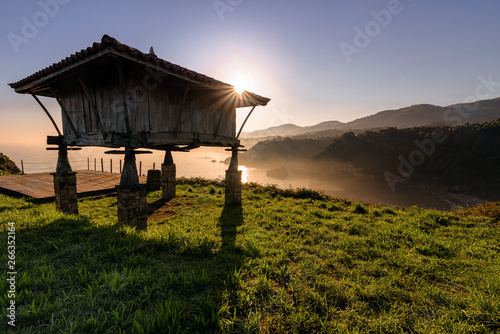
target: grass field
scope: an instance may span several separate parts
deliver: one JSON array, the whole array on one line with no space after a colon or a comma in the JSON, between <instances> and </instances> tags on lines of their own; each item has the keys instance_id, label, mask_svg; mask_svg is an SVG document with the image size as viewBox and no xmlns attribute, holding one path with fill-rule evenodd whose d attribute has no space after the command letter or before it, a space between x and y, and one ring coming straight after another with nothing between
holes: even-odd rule
<instances>
[{"instance_id":1,"label":"grass field","mask_svg":"<svg viewBox=\"0 0 500 334\"><path fill-rule=\"evenodd\" d=\"M0 280L2 313L0 332L33 333L311 333L488 333L500 331L500 205L496 203L454 212L426 210L415 207L401 209L328 198L309 190L283 190L249 184L244 187L242 206L224 207L224 189L214 182L183 179L177 187L177 197L164 205L160 192L149 193L150 218L148 231L138 231L117 224L115 197L84 198L79 200L80 215L64 215L56 211L53 203L38 204L29 200L0 196L1 258L4 277L7 273L7 232L10 222L15 222L16 258L16 327L9 326L6 314L10 299L7 293L10 284L4 279Z\"/></svg>"}]
</instances>

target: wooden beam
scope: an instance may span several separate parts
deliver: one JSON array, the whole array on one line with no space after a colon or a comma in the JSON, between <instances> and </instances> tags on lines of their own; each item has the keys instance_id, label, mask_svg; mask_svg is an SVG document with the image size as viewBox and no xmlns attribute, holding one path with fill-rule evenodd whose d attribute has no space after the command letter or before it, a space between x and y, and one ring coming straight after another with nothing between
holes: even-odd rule
<instances>
[{"instance_id":1,"label":"wooden beam","mask_svg":"<svg viewBox=\"0 0 500 334\"><path fill-rule=\"evenodd\" d=\"M107 136L102 124L100 118L95 102L90 94L90 93L87 86L83 80L78 76L77 77L77 78L87 98L96 117L97 124L99 128L100 129L104 139L106 139Z\"/></svg>"},{"instance_id":2,"label":"wooden beam","mask_svg":"<svg viewBox=\"0 0 500 334\"><path fill-rule=\"evenodd\" d=\"M117 61L116 65L117 67L118 74L120 87L121 91L122 100L124 111L124 116L127 133L131 133L129 118L128 105L127 106L126 96L126 92L124 79L122 66L120 61Z\"/></svg>"},{"instance_id":3,"label":"wooden beam","mask_svg":"<svg viewBox=\"0 0 500 334\"><path fill-rule=\"evenodd\" d=\"M218 136L215 140L212 134L199 134L198 140L193 140L193 134L180 132L176 134L172 132L161 132L163 133L145 134L137 134L130 136L125 136L115 133L108 134L108 140L104 142L100 133L95 133L91 134L85 133L81 133L78 139L72 133L68 134L63 137L47 136L47 144L62 144L70 146L95 146L115 148L122 147L161 149L167 146L174 146L187 145L193 148L201 146L213 146L224 147L238 145L239 141L232 137Z\"/></svg>"},{"instance_id":4,"label":"wooden beam","mask_svg":"<svg viewBox=\"0 0 500 334\"><path fill-rule=\"evenodd\" d=\"M55 128L59 136L63 136L54 120L48 111L42 103L35 94L31 93L30 93L38 103L44 111L51 121Z\"/></svg>"},{"instance_id":5,"label":"wooden beam","mask_svg":"<svg viewBox=\"0 0 500 334\"><path fill-rule=\"evenodd\" d=\"M177 134L178 130L180 126L182 115L183 110L187 96L189 89L189 85L187 85L185 90L182 102L180 106L176 127L174 131L174 134Z\"/></svg>"},{"instance_id":6,"label":"wooden beam","mask_svg":"<svg viewBox=\"0 0 500 334\"><path fill-rule=\"evenodd\" d=\"M54 97L60 106L63 114L65 116L70 128L74 135L78 138L79 136L73 124L67 111L59 97L57 95L53 87L51 86L49 86L52 93Z\"/></svg>"},{"instance_id":7,"label":"wooden beam","mask_svg":"<svg viewBox=\"0 0 500 334\"><path fill-rule=\"evenodd\" d=\"M236 139L238 139L242 131L242 130L248 119L254 110L256 106L253 106L251 110L245 119L236 137Z\"/></svg>"}]
</instances>

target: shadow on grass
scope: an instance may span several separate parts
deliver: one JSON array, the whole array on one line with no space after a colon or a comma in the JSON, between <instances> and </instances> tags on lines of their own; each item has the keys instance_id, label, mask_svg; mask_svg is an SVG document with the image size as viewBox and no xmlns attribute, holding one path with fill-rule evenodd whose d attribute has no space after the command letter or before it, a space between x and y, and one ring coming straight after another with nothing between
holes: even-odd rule
<instances>
[{"instance_id":1,"label":"shadow on grass","mask_svg":"<svg viewBox=\"0 0 500 334\"><path fill-rule=\"evenodd\" d=\"M237 230L238 226L243 225L243 216L242 207L240 203L235 205L227 206L224 207L219 220L219 224L221 231L222 243L221 252L242 251L236 247L236 242Z\"/></svg>"},{"instance_id":2,"label":"shadow on grass","mask_svg":"<svg viewBox=\"0 0 500 334\"><path fill-rule=\"evenodd\" d=\"M236 292L240 285L238 273L246 257L251 255L237 244L238 227L244 223L241 205L224 207L218 220L221 244L214 244L188 239L174 234L152 239L145 234L119 225L97 226L91 217L83 215L69 215L51 222L42 221L38 224L29 224L29 229L16 230L17 269L18 273L17 289L22 292L17 295L17 326L28 332L56 332L70 328L75 332L116 332L120 330L127 332L231 332L235 325L231 323ZM0 326L0 332L6 332L4 321Z\"/></svg>"}]
</instances>

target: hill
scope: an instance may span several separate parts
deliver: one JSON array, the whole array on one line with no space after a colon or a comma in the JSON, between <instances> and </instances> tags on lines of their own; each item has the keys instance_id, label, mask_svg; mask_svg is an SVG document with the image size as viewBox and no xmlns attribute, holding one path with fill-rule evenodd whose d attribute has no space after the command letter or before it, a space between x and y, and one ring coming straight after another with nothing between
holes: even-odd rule
<instances>
[{"instance_id":1,"label":"hill","mask_svg":"<svg viewBox=\"0 0 500 334\"><path fill-rule=\"evenodd\" d=\"M359 135L349 132L334 140L321 152L315 156L313 160L335 163L331 166L343 166L347 165L362 169L363 173L374 175L386 181L394 190L398 184L406 182L419 182L432 183L446 186L451 190L463 192L474 195L498 198L500 194L500 176L498 172L500 161L500 119L495 121L479 124L470 124L454 127L441 127L431 126L402 129L390 128L377 131L368 131ZM338 169L324 167L334 174Z\"/></svg>"},{"instance_id":2,"label":"hill","mask_svg":"<svg viewBox=\"0 0 500 334\"><path fill-rule=\"evenodd\" d=\"M243 206L226 207L220 182L180 179L176 198L167 203L161 202L161 191L149 193L149 229L141 232L116 224L116 197L79 198L80 215L65 215L55 211L53 203L40 204L29 200L0 196L0 230L5 233L15 228L16 270L16 328L7 325L6 310L12 299L6 292L1 300L4 321L0 322L0 332L50 333L63 332L88 333L196 333L397 333L401 332L448 333L494 332L500 329L500 264L498 260L500 204L496 203L453 212L377 206L326 197L308 189L286 190L249 184L243 187ZM0 284L2 291L9 291L9 283L4 279ZM0 254L3 264L9 261L5 251Z\"/></svg>"},{"instance_id":3,"label":"hill","mask_svg":"<svg viewBox=\"0 0 500 334\"><path fill-rule=\"evenodd\" d=\"M302 127L292 124L287 124L262 130L255 131L247 133L242 133L242 138L284 136L295 136L300 135L309 137L326 136L335 136L349 131L374 129L387 127L406 128L430 125L455 126L467 123L479 123L491 121L500 118L500 98L480 101L470 105L464 104L455 104L445 107L438 106L427 104L420 104L393 110L380 111L375 114L345 123L334 121L323 122L313 126Z\"/></svg>"},{"instance_id":4,"label":"hill","mask_svg":"<svg viewBox=\"0 0 500 334\"><path fill-rule=\"evenodd\" d=\"M240 154L239 161L243 164L252 166L255 165L270 163L278 163L284 160L302 160L311 158L322 151L326 146L332 142L333 138L323 138L311 139L293 138L293 139L286 137L285 138L277 137L278 138L269 139L259 142L252 147L246 152Z\"/></svg>"},{"instance_id":5,"label":"hill","mask_svg":"<svg viewBox=\"0 0 500 334\"><path fill-rule=\"evenodd\" d=\"M444 107L426 104L420 104L394 110L388 110L379 112L373 115L358 119L347 123L338 128L343 129L366 129L386 127L408 128L429 125L434 125L453 126L467 123L482 123L500 118L500 99L478 101L476 105L456 104Z\"/></svg>"},{"instance_id":6,"label":"hill","mask_svg":"<svg viewBox=\"0 0 500 334\"><path fill-rule=\"evenodd\" d=\"M19 174L23 173L21 171L12 160L5 155L1 153L0 154L0 175Z\"/></svg>"},{"instance_id":7,"label":"hill","mask_svg":"<svg viewBox=\"0 0 500 334\"><path fill-rule=\"evenodd\" d=\"M308 160L325 149L337 137L345 133L345 131L333 130L323 130L313 134L309 133L302 135L297 135L289 137L283 137L279 136L275 137L242 139L242 144L251 148L239 155L239 161L243 164L253 166L270 163L279 163L286 160L288 164L292 161L301 162ZM352 133L363 133L365 130L356 130ZM229 158L226 162L229 163Z\"/></svg>"},{"instance_id":8,"label":"hill","mask_svg":"<svg viewBox=\"0 0 500 334\"><path fill-rule=\"evenodd\" d=\"M274 127L271 127L267 129L250 132L242 132L241 138L260 138L265 137L288 136L302 135L317 132L334 129L344 124L338 121L327 121L311 126L307 126L303 127L292 124L286 124ZM338 132L343 134L343 131Z\"/></svg>"}]
</instances>

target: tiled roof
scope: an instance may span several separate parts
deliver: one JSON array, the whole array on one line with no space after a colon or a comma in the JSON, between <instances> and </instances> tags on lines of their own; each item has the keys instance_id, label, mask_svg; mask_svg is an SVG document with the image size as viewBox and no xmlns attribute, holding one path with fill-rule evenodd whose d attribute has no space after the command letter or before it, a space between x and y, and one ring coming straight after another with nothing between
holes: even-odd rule
<instances>
[{"instance_id":1,"label":"tiled roof","mask_svg":"<svg viewBox=\"0 0 500 334\"><path fill-rule=\"evenodd\" d=\"M171 74L180 76L194 82L221 88L231 88L232 86L228 84L207 76L177 65L159 58L155 55L150 53L144 53L136 49L121 43L108 35L104 35L99 43L95 42L92 46L75 53L57 63L55 63L17 82L8 84L10 87L16 89L45 77L70 65L75 64L107 48L113 49L118 53L126 54L139 61L162 67L167 72ZM255 98L265 105L270 100L266 98L253 93L248 92Z\"/></svg>"}]
</instances>

